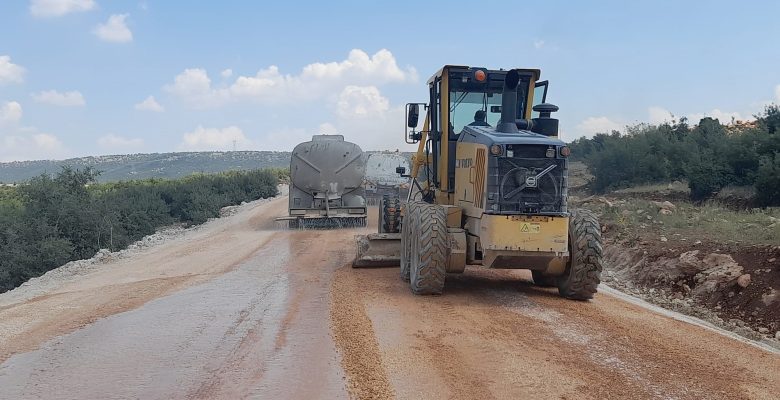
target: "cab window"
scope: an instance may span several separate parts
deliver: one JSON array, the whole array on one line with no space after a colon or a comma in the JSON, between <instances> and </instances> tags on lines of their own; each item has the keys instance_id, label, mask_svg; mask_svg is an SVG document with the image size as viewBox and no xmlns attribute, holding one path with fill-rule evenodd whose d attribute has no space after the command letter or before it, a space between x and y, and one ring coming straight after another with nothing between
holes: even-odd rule
<instances>
[{"instance_id":1,"label":"cab window","mask_svg":"<svg viewBox=\"0 0 780 400\"><path fill-rule=\"evenodd\" d=\"M475 114L479 111L486 113L485 123L491 126L495 127L500 117L500 113L491 112L491 108L495 110L495 106L500 106L502 97L501 93L489 93L458 91L452 91L450 94L450 121L456 134L460 133L466 125L475 124Z\"/></svg>"},{"instance_id":2,"label":"cab window","mask_svg":"<svg viewBox=\"0 0 780 400\"><path fill-rule=\"evenodd\" d=\"M453 136L460 134L465 126L472 124L495 127L500 119L501 113L502 94L504 82L504 73L488 72L487 81L478 82L473 79L474 69L466 69L454 68L449 70L448 75L449 101L449 119L446 123L452 125ZM517 89L517 103L516 118L520 119L525 118L525 112L527 108L528 94L531 83L531 74L522 74ZM474 118L480 110L480 119L483 111L485 116L484 120ZM441 126L442 130L447 127ZM440 87L436 87L437 92Z\"/></svg>"},{"instance_id":3,"label":"cab window","mask_svg":"<svg viewBox=\"0 0 780 400\"><path fill-rule=\"evenodd\" d=\"M542 81L535 84L532 107L542 103L546 102L546 98L548 86L548 81ZM532 111L532 118L537 118L539 115L539 113L535 111Z\"/></svg>"}]
</instances>

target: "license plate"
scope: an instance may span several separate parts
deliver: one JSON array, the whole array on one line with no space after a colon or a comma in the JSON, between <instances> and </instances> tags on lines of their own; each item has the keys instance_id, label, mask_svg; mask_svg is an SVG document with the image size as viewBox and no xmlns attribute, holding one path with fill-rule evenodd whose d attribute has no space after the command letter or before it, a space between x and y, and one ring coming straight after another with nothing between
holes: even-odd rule
<instances>
[{"instance_id":1,"label":"license plate","mask_svg":"<svg viewBox=\"0 0 780 400\"><path fill-rule=\"evenodd\" d=\"M537 223L523 222L520 227L520 232L523 233L537 234L540 233L541 227L541 225Z\"/></svg>"}]
</instances>

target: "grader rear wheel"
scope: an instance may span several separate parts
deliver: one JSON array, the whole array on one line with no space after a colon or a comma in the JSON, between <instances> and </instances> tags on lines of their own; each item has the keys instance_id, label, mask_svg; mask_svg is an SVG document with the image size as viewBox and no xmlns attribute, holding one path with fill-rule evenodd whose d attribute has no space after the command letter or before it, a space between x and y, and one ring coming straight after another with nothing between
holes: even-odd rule
<instances>
[{"instance_id":1,"label":"grader rear wheel","mask_svg":"<svg viewBox=\"0 0 780 400\"><path fill-rule=\"evenodd\" d=\"M558 285L559 293L564 297L577 300L585 300L593 298L599 284L602 267L602 253L601 232L599 224L594 214L587 210L574 210L571 214L569 225L569 240L570 260L563 275L558 278Z\"/></svg>"},{"instance_id":2,"label":"grader rear wheel","mask_svg":"<svg viewBox=\"0 0 780 400\"><path fill-rule=\"evenodd\" d=\"M411 227L411 251L410 282L412 293L419 295L442 294L444 287L446 272L446 265L448 254L448 234L446 222L446 213L444 209L436 205L422 203L414 207L416 211L412 216Z\"/></svg>"},{"instance_id":3,"label":"grader rear wheel","mask_svg":"<svg viewBox=\"0 0 780 400\"><path fill-rule=\"evenodd\" d=\"M397 195L393 196L389 195L384 195L381 201L381 208L379 224L380 226L380 232L387 233L398 233L400 225L400 213L401 209L400 204L400 200Z\"/></svg>"}]
</instances>

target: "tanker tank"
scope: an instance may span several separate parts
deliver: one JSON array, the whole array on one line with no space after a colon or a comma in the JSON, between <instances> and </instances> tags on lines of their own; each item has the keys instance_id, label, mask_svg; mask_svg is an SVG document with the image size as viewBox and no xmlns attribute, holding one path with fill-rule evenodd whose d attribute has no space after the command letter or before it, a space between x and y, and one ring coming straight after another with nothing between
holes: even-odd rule
<instances>
[{"instance_id":1,"label":"tanker tank","mask_svg":"<svg viewBox=\"0 0 780 400\"><path fill-rule=\"evenodd\" d=\"M363 184L366 166L366 156L358 145L344 140L343 135L314 135L311 141L300 143L292 151L290 169L289 216L278 219L289 221L289 227L319 228L365 226L367 213L365 194Z\"/></svg>"},{"instance_id":2,"label":"tanker tank","mask_svg":"<svg viewBox=\"0 0 780 400\"><path fill-rule=\"evenodd\" d=\"M374 206L378 205L380 200L385 196L397 197L401 199L406 199L409 188L409 180L395 172L398 167L402 168L406 171L410 171L410 164L408 159L403 153L397 152L380 152L370 153L367 159L364 185L367 201L369 205Z\"/></svg>"}]
</instances>

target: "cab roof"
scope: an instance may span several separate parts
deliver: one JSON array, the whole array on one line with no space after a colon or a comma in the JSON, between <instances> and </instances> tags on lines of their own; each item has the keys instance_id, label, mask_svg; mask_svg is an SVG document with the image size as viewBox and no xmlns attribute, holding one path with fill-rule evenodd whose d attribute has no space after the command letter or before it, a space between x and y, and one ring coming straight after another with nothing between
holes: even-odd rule
<instances>
[{"instance_id":1,"label":"cab roof","mask_svg":"<svg viewBox=\"0 0 780 400\"><path fill-rule=\"evenodd\" d=\"M445 70L455 69L462 70L468 70L472 69L474 70L481 69L486 70L488 74L497 73L505 74L509 70L501 69L495 70L482 67L473 67L461 65L445 65L435 73L427 82L429 85L433 83L436 78L441 77ZM541 75L540 69L536 69L514 68L521 72L530 73L534 76L534 81L538 81Z\"/></svg>"},{"instance_id":2,"label":"cab roof","mask_svg":"<svg viewBox=\"0 0 780 400\"><path fill-rule=\"evenodd\" d=\"M492 127L470 126L465 126L459 138L460 141L481 143L487 146L494 144L537 144L557 146L565 145L565 142L555 137L549 137L526 130L520 130L515 133L506 133L498 132Z\"/></svg>"}]
</instances>

